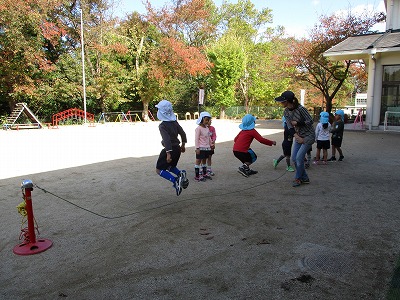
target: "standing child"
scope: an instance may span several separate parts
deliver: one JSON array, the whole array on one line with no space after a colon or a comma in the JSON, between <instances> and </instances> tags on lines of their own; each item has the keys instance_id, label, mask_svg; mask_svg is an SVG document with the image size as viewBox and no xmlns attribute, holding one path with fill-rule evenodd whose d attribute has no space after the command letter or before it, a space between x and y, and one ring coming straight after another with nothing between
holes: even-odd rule
<instances>
[{"instance_id":1,"label":"standing child","mask_svg":"<svg viewBox=\"0 0 400 300\"><path fill-rule=\"evenodd\" d=\"M156 163L156 170L157 174L173 183L173 186L176 190L177 197L181 194L183 188L188 188L189 182L186 176L186 171L180 171L177 166L181 153L185 153L185 145L187 141L186 135L183 129L179 124L173 111L172 104L166 100L162 100L155 106L158 108L157 115L158 119L162 121L159 126L159 130L161 135L163 148ZM183 144L180 147L180 141L177 136L180 135Z\"/></svg>"},{"instance_id":2,"label":"standing child","mask_svg":"<svg viewBox=\"0 0 400 300\"><path fill-rule=\"evenodd\" d=\"M209 124L208 126L211 139L212 142L214 146L211 146L211 151L209 156L207 160L207 174L211 176L214 176L215 174L212 170L212 156L214 153L216 139L217 137L215 127L211 125L212 123L212 119L209 120Z\"/></svg>"},{"instance_id":3,"label":"standing child","mask_svg":"<svg viewBox=\"0 0 400 300\"><path fill-rule=\"evenodd\" d=\"M276 170L278 163L285 158L286 158L286 165L287 163L286 171L293 172L295 171L291 165L291 151L293 142L293 138L289 133L285 118L283 115L282 120L282 121L284 129L284 138L282 142L282 146L283 154L277 159L273 159L273 165Z\"/></svg>"},{"instance_id":4,"label":"standing child","mask_svg":"<svg viewBox=\"0 0 400 300\"><path fill-rule=\"evenodd\" d=\"M329 142L331 126L329 122L329 113L327 112L321 112L320 115L320 121L317 125L315 130L315 134L317 145L316 157L314 163L315 164L321 164L326 165L327 163L328 149L330 149L330 140ZM324 160L320 161L320 154L322 148L323 155L323 159Z\"/></svg>"},{"instance_id":5,"label":"standing child","mask_svg":"<svg viewBox=\"0 0 400 300\"><path fill-rule=\"evenodd\" d=\"M332 157L327 161L336 161L336 156L335 158L336 150L337 150L339 154L340 155L338 160L341 161L345 158L344 157L341 148L343 138L344 126L344 111L342 110L337 110L335 113L335 120L332 126L331 132L332 134L331 140L332 148Z\"/></svg>"},{"instance_id":6,"label":"standing child","mask_svg":"<svg viewBox=\"0 0 400 300\"><path fill-rule=\"evenodd\" d=\"M193 178L197 181L204 181L207 179L212 179L211 175L207 174L207 160L211 153L211 149L215 146L214 145L211 139L210 132L208 125L211 118L211 115L207 112L201 112L199 117L196 122L199 126L195 130L195 146L196 150L195 171L195 178ZM202 169L202 174L200 174L200 166Z\"/></svg>"},{"instance_id":7,"label":"standing child","mask_svg":"<svg viewBox=\"0 0 400 300\"><path fill-rule=\"evenodd\" d=\"M243 117L242 122L239 126L241 130L234 140L233 151L234 156L240 160L243 165L238 168L238 172L242 175L246 177L250 175L257 174L258 172L254 170L250 169L250 165L256 161L257 156L250 146L254 138L261 143L269 146L276 145L276 141L272 141L268 139L262 137L255 129L255 122L256 118L251 114L247 114Z\"/></svg>"}]
</instances>

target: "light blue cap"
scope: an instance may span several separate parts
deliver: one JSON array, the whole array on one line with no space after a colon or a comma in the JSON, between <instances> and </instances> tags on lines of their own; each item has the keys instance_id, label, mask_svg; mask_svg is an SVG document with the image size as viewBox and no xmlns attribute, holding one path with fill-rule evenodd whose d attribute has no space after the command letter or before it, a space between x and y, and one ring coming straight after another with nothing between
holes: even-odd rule
<instances>
[{"instance_id":1,"label":"light blue cap","mask_svg":"<svg viewBox=\"0 0 400 300\"><path fill-rule=\"evenodd\" d=\"M242 122L239 126L240 129L245 130L250 130L255 128L255 125L256 117L250 114L247 114L243 117Z\"/></svg>"},{"instance_id":2,"label":"light blue cap","mask_svg":"<svg viewBox=\"0 0 400 300\"><path fill-rule=\"evenodd\" d=\"M329 113L327 112L321 112L320 115L320 123L325 124L329 122Z\"/></svg>"},{"instance_id":3,"label":"light blue cap","mask_svg":"<svg viewBox=\"0 0 400 300\"><path fill-rule=\"evenodd\" d=\"M335 115L340 115L341 116L341 120L344 121L344 111L342 110L337 110L335 113Z\"/></svg>"}]
</instances>

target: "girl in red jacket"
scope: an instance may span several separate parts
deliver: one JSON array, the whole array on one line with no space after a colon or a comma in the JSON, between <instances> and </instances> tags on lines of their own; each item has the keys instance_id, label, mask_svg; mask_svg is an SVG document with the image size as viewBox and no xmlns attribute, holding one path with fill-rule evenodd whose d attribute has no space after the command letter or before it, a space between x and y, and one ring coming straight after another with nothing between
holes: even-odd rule
<instances>
[{"instance_id":1,"label":"girl in red jacket","mask_svg":"<svg viewBox=\"0 0 400 300\"><path fill-rule=\"evenodd\" d=\"M276 141L272 141L262 137L255 129L255 122L256 118L251 114L247 114L243 117L242 122L239 126L241 130L234 140L233 152L234 156L240 160L243 165L238 168L238 172L242 175L246 177L250 175L257 174L258 172L249 168L250 165L256 161L257 156L250 146L254 138L261 143L269 146L276 145Z\"/></svg>"}]
</instances>

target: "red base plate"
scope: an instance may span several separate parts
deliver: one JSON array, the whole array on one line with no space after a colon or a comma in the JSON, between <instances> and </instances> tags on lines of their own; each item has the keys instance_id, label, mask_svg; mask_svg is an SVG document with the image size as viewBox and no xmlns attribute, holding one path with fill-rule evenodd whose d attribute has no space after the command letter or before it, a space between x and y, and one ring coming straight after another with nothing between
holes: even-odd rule
<instances>
[{"instance_id":1,"label":"red base plate","mask_svg":"<svg viewBox=\"0 0 400 300\"><path fill-rule=\"evenodd\" d=\"M50 248L52 245L52 241L45 239L39 239L34 243L23 243L18 245L14 247L13 252L18 255L31 255L43 252Z\"/></svg>"}]
</instances>

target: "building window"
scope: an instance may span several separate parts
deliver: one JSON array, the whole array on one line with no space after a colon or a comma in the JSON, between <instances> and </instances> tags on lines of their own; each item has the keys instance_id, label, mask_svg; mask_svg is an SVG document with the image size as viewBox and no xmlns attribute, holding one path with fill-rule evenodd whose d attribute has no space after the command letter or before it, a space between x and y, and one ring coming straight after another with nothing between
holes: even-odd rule
<instances>
[{"instance_id":1,"label":"building window","mask_svg":"<svg viewBox=\"0 0 400 300\"><path fill-rule=\"evenodd\" d=\"M392 65L388 66L383 66L383 75L382 90L381 103L380 122L383 123L384 117L386 111L400 111L400 65Z\"/></svg>"}]
</instances>

